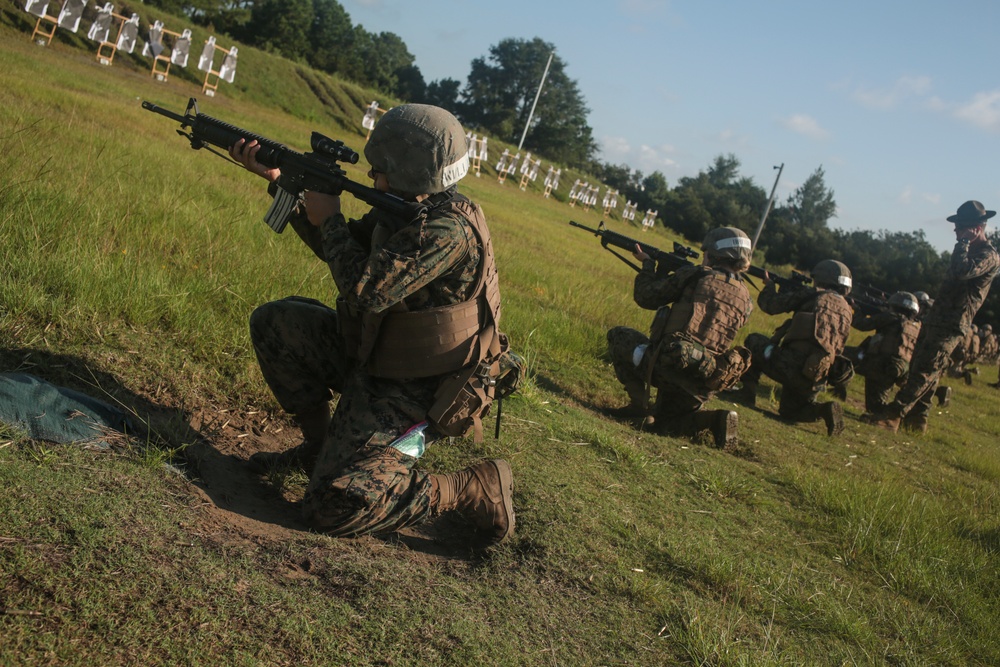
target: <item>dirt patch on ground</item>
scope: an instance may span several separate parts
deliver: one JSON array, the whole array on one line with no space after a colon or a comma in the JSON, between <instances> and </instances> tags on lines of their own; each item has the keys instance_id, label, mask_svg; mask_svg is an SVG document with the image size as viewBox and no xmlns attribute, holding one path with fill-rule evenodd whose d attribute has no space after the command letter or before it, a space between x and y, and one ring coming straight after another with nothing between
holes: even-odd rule
<instances>
[{"instance_id":1,"label":"dirt patch on ground","mask_svg":"<svg viewBox=\"0 0 1000 667\"><path fill-rule=\"evenodd\" d=\"M252 541L286 541L309 529L299 519L297 499L285 497L261 476L251 471L247 465L248 457L258 451L282 451L298 444L297 434L293 429L274 421L268 412L253 410L242 412L226 409L201 408L190 415L190 428L202 437L187 447L184 453L190 479L205 501L206 523L213 524L216 531L228 527L239 536Z\"/></svg>"},{"instance_id":2,"label":"dirt patch on ground","mask_svg":"<svg viewBox=\"0 0 1000 667\"><path fill-rule=\"evenodd\" d=\"M270 476L257 474L246 464L250 456L259 451L283 451L298 444L301 439L297 428L266 411L251 409L243 412L229 409L206 407L190 412L189 428L198 438L184 450L188 476L195 494L200 497L198 525L191 528L200 536L221 543L250 543L262 546L284 544L316 536L301 519L300 504L307 480L302 473L280 471ZM475 537L471 527L457 516L445 515L433 521L389 535L345 540L331 540L331 547L345 543L372 542L403 547L413 559L430 561L475 559Z\"/></svg>"}]
</instances>

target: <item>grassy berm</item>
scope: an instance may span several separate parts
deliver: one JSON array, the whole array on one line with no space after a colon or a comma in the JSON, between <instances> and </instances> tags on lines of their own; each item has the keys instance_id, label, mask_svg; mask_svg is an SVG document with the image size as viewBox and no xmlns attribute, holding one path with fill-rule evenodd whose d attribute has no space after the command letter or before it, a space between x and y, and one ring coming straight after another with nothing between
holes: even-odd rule
<instances>
[{"instance_id":1,"label":"grassy berm","mask_svg":"<svg viewBox=\"0 0 1000 667\"><path fill-rule=\"evenodd\" d=\"M377 94L244 47L236 83L207 99L190 73L155 82L138 56L101 66L85 39L62 35L47 49L31 43L28 16L9 2L0 9L0 370L29 372L124 406L149 426L149 436L102 451L31 441L8 428L0 434L0 665L1000 665L998 435L996 369L986 368L970 387L955 381L952 405L935 411L928 435L889 434L860 423L861 380L850 389L845 433L829 439L820 423L792 426L774 420L775 397L761 397L759 410L740 409L741 444L729 453L701 441L653 436L606 417L605 410L625 402L605 355L605 331L616 324L645 329L652 317L631 302L632 271L567 221L596 225L601 214L541 196L540 185L499 184L491 165L461 185L487 212L499 258L506 329L532 371L522 392L505 403L502 438L436 443L419 464L429 471L449 471L486 457L504 457L513 463L519 531L509 545L476 554L459 537L464 527L447 521L395 536L337 540L309 532L300 523L296 504L306 484L301 474L250 475L243 462L254 451L291 446L297 437L262 382L248 339L247 320L255 305L295 293L332 302L335 292L327 271L292 234L276 235L260 221L268 203L262 181L208 153L192 151L168 120L139 108L144 98L180 112L190 95L200 96L202 111L303 149L313 128L362 147L361 108ZM665 230L643 233L611 216L611 228L664 247L675 238ZM781 320L756 313L747 330L771 331ZM361 182L366 166L347 168Z\"/></svg>"}]
</instances>

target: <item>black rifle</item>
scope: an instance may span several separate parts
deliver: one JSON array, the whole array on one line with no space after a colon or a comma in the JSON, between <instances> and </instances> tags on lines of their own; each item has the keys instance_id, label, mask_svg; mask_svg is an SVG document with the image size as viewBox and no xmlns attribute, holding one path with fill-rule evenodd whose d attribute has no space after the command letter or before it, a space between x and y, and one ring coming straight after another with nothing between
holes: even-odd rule
<instances>
[{"instance_id":1,"label":"black rifle","mask_svg":"<svg viewBox=\"0 0 1000 667\"><path fill-rule=\"evenodd\" d=\"M592 233L600 238L603 247L637 271L641 268L609 247L613 246L634 252L637 246L646 254L657 262L657 271L673 271L683 266L692 264L687 259L698 259L699 255L696 251L677 242L673 242L673 252L668 252L607 229L602 220L596 229L588 227L574 221L569 221L570 225Z\"/></svg>"},{"instance_id":2,"label":"black rifle","mask_svg":"<svg viewBox=\"0 0 1000 667\"><path fill-rule=\"evenodd\" d=\"M791 277L787 278L773 273L759 267L751 265L745 273L763 280L769 280L775 283L784 289L797 289L808 285L813 281L810 277L798 271L793 270Z\"/></svg>"},{"instance_id":3,"label":"black rifle","mask_svg":"<svg viewBox=\"0 0 1000 667\"><path fill-rule=\"evenodd\" d=\"M872 293L871 288L862 287L857 293L852 293L847 299L855 309L860 311L865 315L873 315L878 313L887 311L889 307L888 299L882 298L876 294Z\"/></svg>"},{"instance_id":4,"label":"black rifle","mask_svg":"<svg viewBox=\"0 0 1000 667\"><path fill-rule=\"evenodd\" d=\"M601 238L601 245L637 271L641 268L609 248L609 245L632 251L638 246L645 253L658 262L657 270L672 271L689 264L688 258L698 259L699 255L696 251L678 242L673 243L673 252L668 252L615 232L606 229L602 220L596 230L574 221L570 221L570 225L586 230ZM788 278L768 272L764 269L751 265L746 273L752 276L764 279L766 275L768 279L787 289L804 287L812 282L810 277L798 271L793 271L792 276Z\"/></svg>"},{"instance_id":5,"label":"black rifle","mask_svg":"<svg viewBox=\"0 0 1000 667\"><path fill-rule=\"evenodd\" d=\"M181 127L177 132L188 139L194 149L206 148L210 145L227 150L242 138L247 142L255 140L261 145L255 159L264 166L281 170L274 199L264 218L266 223L276 232L282 232L303 192L307 190L337 195L344 191L374 207L407 219L415 218L426 206L362 185L348 179L339 162L358 163L358 154L340 142L313 131L311 138L312 153L299 153L277 142L198 112L196 100L191 97L184 115L177 114L146 101L142 101L142 108L167 117L180 123ZM209 151L228 159L228 156L208 148Z\"/></svg>"},{"instance_id":6,"label":"black rifle","mask_svg":"<svg viewBox=\"0 0 1000 667\"><path fill-rule=\"evenodd\" d=\"M855 285L855 289L866 297L878 302L885 302L887 304L891 295L887 292L870 284L862 284L858 285Z\"/></svg>"}]
</instances>

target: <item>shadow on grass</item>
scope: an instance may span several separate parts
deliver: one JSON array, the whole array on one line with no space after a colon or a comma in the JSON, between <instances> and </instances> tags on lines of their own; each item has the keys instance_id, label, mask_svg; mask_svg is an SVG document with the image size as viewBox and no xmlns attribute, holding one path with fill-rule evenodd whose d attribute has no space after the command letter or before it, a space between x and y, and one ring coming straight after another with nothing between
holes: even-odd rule
<instances>
[{"instance_id":1,"label":"shadow on grass","mask_svg":"<svg viewBox=\"0 0 1000 667\"><path fill-rule=\"evenodd\" d=\"M56 353L44 349L8 348L0 350L0 371L25 373L36 376L56 385L70 388L118 407L130 415L138 431L130 434L139 456L151 460L180 464L192 484L199 488L216 508L261 522L303 531L308 529L300 520L297 506L276 494L273 489L248 470L242 457L223 452L215 443L221 429L203 421L200 429L192 426L193 415L185 408L152 401L127 388L117 376L101 368L91 360L76 356Z\"/></svg>"},{"instance_id":2,"label":"shadow on grass","mask_svg":"<svg viewBox=\"0 0 1000 667\"><path fill-rule=\"evenodd\" d=\"M599 405L589 399L575 393L571 389L567 389L551 378L541 373L536 373L533 378L537 386L541 389L556 396L563 401L613 419L612 412L614 408L604 405Z\"/></svg>"}]
</instances>

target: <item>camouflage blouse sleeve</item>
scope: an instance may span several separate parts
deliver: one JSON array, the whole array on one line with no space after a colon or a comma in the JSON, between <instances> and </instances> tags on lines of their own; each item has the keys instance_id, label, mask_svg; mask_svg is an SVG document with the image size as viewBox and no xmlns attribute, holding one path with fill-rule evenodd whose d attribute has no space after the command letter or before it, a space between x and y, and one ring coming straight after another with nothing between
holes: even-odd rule
<instances>
[{"instance_id":1,"label":"camouflage blouse sleeve","mask_svg":"<svg viewBox=\"0 0 1000 667\"><path fill-rule=\"evenodd\" d=\"M881 312L868 315L861 313L859 310L855 315L851 325L854 328L860 331L870 331L882 329L898 321L900 317L890 312Z\"/></svg>"},{"instance_id":2,"label":"camouflage blouse sleeve","mask_svg":"<svg viewBox=\"0 0 1000 667\"><path fill-rule=\"evenodd\" d=\"M773 315L795 311L808 301L815 296L815 290L808 288L801 288L783 289L779 291L775 282L768 282L758 295L758 304L763 312Z\"/></svg>"},{"instance_id":3,"label":"camouflage blouse sleeve","mask_svg":"<svg viewBox=\"0 0 1000 667\"><path fill-rule=\"evenodd\" d=\"M960 241L955 245L948 270L949 277L960 280L966 280L990 274L996 273L1000 264L1000 257L990 243L980 243L973 245Z\"/></svg>"},{"instance_id":4,"label":"camouflage blouse sleeve","mask_svg":"<svg viewBox=\"0 0 1000 667\"><path fill-rule=\"evenodd\" d=\"M336 216L324 223L322 230L324 247L333 278L341 294L363 310L376 313L381 312L399 303L437 278L446 275L468 255L473 236L471 230L467 233L461 221L450 215L443 215L421 222L406 225L387 239L378 251L368 253L352 234L342 216Z\"/></svg>"},{"instance_id":5,"label":"camouflage blouse sleeve","mask_svg":"<svg viewBox=\"0 0 1000 667\"><path fill-rule=\"evenodd\" d=\"M667 275L655 271L655 260L645 260L641 271L636 275L634 283L633 297L637 305L644 309L655 310L663 306L674 302L680 297L687 282L699 270L698 266L683 267Z\"/></svg>"},{"instance_id":6,"label":"camouflage blouse sleeve","mask_svg":"<svg viewBox=\"0 0 1000 667\"><path fill-rule=\"evenodd\" d=\"M326 261L326 257L321 229L309 222L304 206L298 205L289 218L289 224L302 241L308 246L319 259ZM347 227L363 247L367 248L371 237L371 225L367 219L369 217L364 215L360 221L353 220L347 223Z\"/></svg>"},{"instance_id":7,"label":"camouflage blouse sleeve","mask_svg":"<svg viewBox=\"0 0 1000 667\"><path fill-rule=\"evenodd\" d=\"M292 228L299 237L314 253L319 258L325 261L325 257L319 228L311 224L303 213L302 215L295 214L290 218L289 222Z\"/></svg>"}]
</instances>

